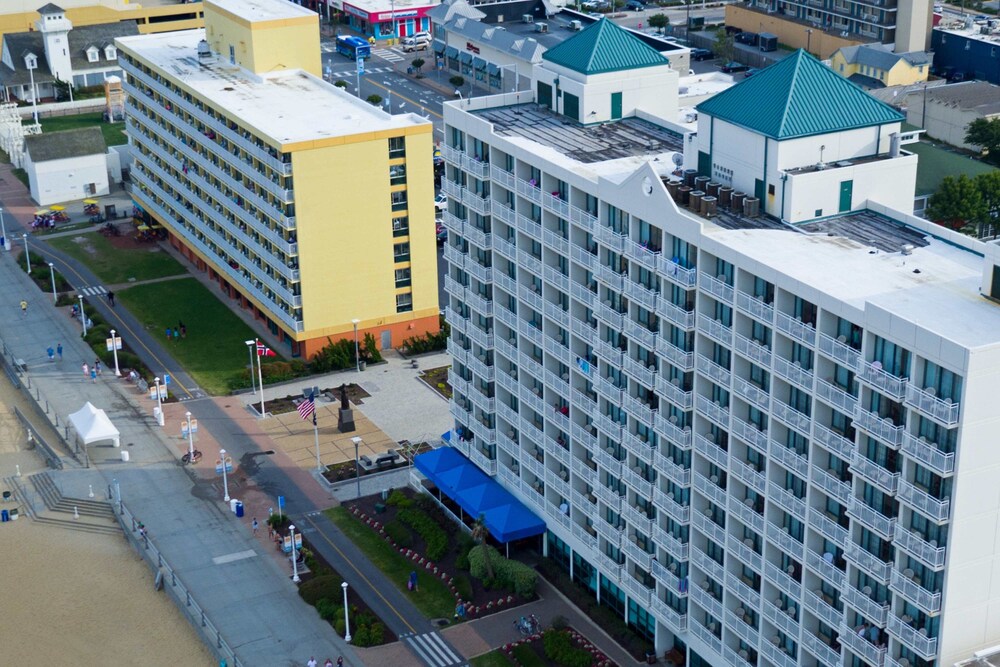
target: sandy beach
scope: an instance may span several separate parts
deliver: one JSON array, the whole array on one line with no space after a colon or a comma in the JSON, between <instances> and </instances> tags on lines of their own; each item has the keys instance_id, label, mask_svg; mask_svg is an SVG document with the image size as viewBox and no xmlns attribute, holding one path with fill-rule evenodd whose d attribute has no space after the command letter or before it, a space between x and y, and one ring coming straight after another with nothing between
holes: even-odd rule
<instances>
[{"instance_id":1,"label":"sandy beach","mask_svg":"<svg viewBox=\"0 0 1000 667\"><path fill-rule=\"evenodd\" d=\"M99 666L104 665L193 666L218 664L186 619L164 593L154 591L152 573L122 537L88 533L37 524L24 515L16 522L0 523L0 588L3 611L0 623L0 664L28 667L55 665ZM13 388L5 375L0 374L0 477L13 476L17 464L25 476L44 467L37 455L24 449L26 438L10 407L15 404L27 413L25 401Z\"/></svg>"}]
</instances>

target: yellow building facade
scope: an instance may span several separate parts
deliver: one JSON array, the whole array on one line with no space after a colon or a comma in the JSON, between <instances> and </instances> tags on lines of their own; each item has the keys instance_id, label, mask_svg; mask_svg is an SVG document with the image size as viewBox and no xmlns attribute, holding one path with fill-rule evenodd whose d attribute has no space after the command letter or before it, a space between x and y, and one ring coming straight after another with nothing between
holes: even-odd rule
<instances>
[{"instance_id":1,"label":"yellow building facade","mask_svg":"<svg viewBox=\"0 0 1000 667\"><path fill-rule=\"evenodd\" d=\"M431 123L413 114L390 115L322 80L319 75L319 32L316 14L283 0L206 0L204 30L123 38L117 42L128 96L127 129L134 146L133 197L139 206L169 230L172 244L221 285L222 289L286 344L288 354L310 357L332 340L353 336L356 319L360 337L371 332L380 348L396 346L406 338L439 330L438 287L433 199L433 131Z\"/></svg>"},{"instance_id":2,"label":"yellow building facade","mask_svg":"<svg viewBox=\"0 0 1000 667\"><path fill-rule=\"evenodd\" d=\"M881 45L860 45L837 50L830 58L830 68L845 78L852 79L863 85L868 82L887 87L891 86L906 85L927 81L931 64L931 55L923 52L896 54Z\"/></svg>"},{"instance_id":3,"label":"yellow building facade","mask_svg":"<svg viewBox=\"0 0 1000 667\"><path fill-rule=\"evenodd\" d=\"M136 21L141 34L191 29L203 27L203 2L174 3L154 2L147 4L125 0L59 0L56 4L65 10L65 15L76 27L130 20ZM0 4L0 35L32 30L39 17L37 10L48 0L3 0Z\"/></svg>"}]
</instances>

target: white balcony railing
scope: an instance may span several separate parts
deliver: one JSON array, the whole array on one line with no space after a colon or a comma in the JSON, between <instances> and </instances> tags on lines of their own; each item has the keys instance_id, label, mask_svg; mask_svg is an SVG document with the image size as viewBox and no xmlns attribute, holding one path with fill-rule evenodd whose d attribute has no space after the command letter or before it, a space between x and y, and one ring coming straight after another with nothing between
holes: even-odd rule
<instances>
[{"instance_id":1,"label":"white balcony railing","mask_svg":"<svg viewBox=\"0 0 1000 667\"><path fill-rule=\"evenodd\" d=\"M908 383L905 392L905 403L925 415L947 426L957 425L959 420L959 404L954 402L950 399L943 399L936 396L933 389L920 389L912 384Z\"/></svg>"}]
</instances>

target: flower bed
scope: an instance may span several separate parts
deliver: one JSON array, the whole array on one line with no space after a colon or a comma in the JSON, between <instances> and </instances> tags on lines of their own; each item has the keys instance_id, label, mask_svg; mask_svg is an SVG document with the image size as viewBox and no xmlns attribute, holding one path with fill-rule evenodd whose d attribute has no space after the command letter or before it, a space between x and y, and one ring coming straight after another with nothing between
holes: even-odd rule
<instances>
[{"instance_id":1,"label":"flower bed","mask_svg":"<svg viewBox=\"0 0 1000 667\"><path fill-rule=\"evenodd\" d=\"M503 645L500 650L516 665L523 667L530 667L524 663L547 665L553 667L617 667L617 665L585 637L572 628L554 628L527 636L520 640Z\"/></svg>"}]
</instances>

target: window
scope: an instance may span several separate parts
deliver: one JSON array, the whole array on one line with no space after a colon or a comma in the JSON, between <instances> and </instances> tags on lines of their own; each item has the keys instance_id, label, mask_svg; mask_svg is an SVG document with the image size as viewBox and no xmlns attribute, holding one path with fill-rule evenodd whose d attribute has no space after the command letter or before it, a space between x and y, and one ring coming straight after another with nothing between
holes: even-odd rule
<instances>
[{"instance_id":1,"label":"window","mask_svg":"<svg viewBox=\"0 0 1000 667\"><path fill-rule=\"evenodd\" d=\"M229 56L230 64L235 64L236 60L235 59L235 48L233 45L229 45Z\"/></svg>"},{"instance_id":2,"label":"window","mask_svg":"<svg viewBox=\"0 0 1000 667\"><path fill-rule=\"evenodd\" d=\"M409 234L408 219L407 215L402 217L392 219L393 237L405 236Z\"/></svg>"},{"instance_id":3,"label":"window","mask_svg":"<svg viewBox=\"0 0 1000 667\"><path fill-rule=\"evenodd\" d=\"M775 185L773 184L769 184L768 187L768 193L771 197L775 195Z\"/></svg>"},{"instance_id":4,"label":"window","mask_svg":"<svg viewBox=\"0 0 1000 667\"><path fill-rule=\"evenodd\" d=\"M412 311L412 293L404 293L396 295L396 307L397 313L407 312Z\"/></svg>"},{"instance_id":5,"label":"window","mask_svg":"<svg viewBox=\"0 0 1000 667\"><path fill-rule=\"evenodd\" d=\"M394 244L393 249L395 262L405 262L410 260L410 246L408 242Z\"/></svg>"},{"instance_id":6,"label":"window","mask_svg":"<svg viewBox=\"0 0 1000 667\"><path fill-rule=\"evenodd\" d=\"M391 137L389 140L389 158L400 158L405 157L405 137Z\"/></svg>"},{"instance_id":7,"label":"window","mask_svg":"<svg viewBox=\"0 0 1000 667\"><path fill-rule=\"evenodd\" d=\"M400 191L391 193L391 210L396 211L405 210L407 207L407 195L405 191Z\"/></svg>"},{"instance_id":8,"label":"window","mask_svg":"<svg viewBox=\"0 0 1000 667\"><path fill-rule=\"evenodd\" d=\"M105 54L105 58L112 61L117 59L117 49L113 45L109 45L104 48Z\"/></svg>"},{"instance_id":9,"label":"window","mask_svg":"<svg viewBox=\"0 0 1000 667\"><path fill-rule=\"evenodd\" d=\"M88 62L98 62L99 58L99 53L97 47L89 47L86 51Z\"/></svg>"},{"instance_id":10,"label":"window","mask_svg":"<svg viewBox=\"0 0 1000 667\"><path fill-rule=\"evenodd\" d=\"M411 268L406 268L404 269L399 269L395 270L395 285L397 288L406 287L411 285Z\"/></svg>"},{"instance_id":11,"label":"window","mask_svg":"<svg viewBox=\"0 0 1000 667\"><path fill-rule=\"evenodd\" d=\"M390 185L402 185L406 184L406 164L401 164L399 165L393 165L389 167Z\"/></svg>"}]
</instances>

